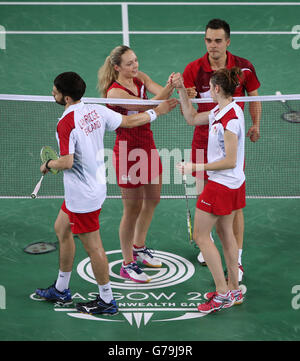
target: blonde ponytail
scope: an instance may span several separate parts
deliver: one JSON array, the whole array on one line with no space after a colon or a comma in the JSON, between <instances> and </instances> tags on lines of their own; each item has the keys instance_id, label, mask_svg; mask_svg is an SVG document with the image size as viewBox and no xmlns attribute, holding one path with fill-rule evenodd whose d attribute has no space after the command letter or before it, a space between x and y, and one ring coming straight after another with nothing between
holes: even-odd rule
<instances>
[{"instance_id":1,"label":"blonde ponytail","mask_svg":"<svg viewBox=\"0 0 300 361\"><path fill-rule=\"evenodd\" d=\"M98 81L97 88L100 93L102 97L106 97L108 89L111 85L118 77L118 72L114 68L115 64L116 65L120 66L121 62L121 57L126 51L131 50L129 47L122 45L123 46L118 46L112 50L110 54L106 59L103 65L99 68L98 73Z\"/></svg>"}]
</instances>

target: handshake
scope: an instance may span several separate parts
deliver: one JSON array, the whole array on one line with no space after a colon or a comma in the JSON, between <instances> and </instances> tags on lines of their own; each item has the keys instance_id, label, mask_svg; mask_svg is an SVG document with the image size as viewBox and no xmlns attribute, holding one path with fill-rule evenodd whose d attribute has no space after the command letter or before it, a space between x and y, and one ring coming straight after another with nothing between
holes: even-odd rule
<instances>
[{"instance_id":1,"label":"handshake","mask_svg":"<svg viewBox=\"0 0 300 361\"><path fill-rule=\"evenodd\" d=\"M168 85L174 89L175 88L179 90L185 88L183 79L182 74L173 72L169 77L167 84ZM186 88L187 93L189 98L195 98L197 94L195 87L190 87L192 88Z\"/></svg>"}]
</instances>

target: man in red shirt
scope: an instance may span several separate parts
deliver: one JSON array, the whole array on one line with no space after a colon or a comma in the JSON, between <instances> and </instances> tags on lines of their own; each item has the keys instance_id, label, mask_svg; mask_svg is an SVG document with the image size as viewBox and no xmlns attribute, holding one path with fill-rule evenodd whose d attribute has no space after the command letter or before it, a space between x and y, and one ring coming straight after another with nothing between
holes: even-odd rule
<instances>
[{"instance_id":1,"label":"man in red shirt","mask_svg":"<svg viewBox=\"0 0 300 361\"><path fill-rule=\"evenodd\" d=\"M241 68L243 75L240 84L236 89L234 96L243 96L247 93L248 96L257 96L260 84L253 66L248 60L234 55L226 50L230 44L230 26L225 21L218 19L211 19L206 27L205 41L207 52L204 56L188 64L183 73L184 84L188 91L190 97L203 98L211 98L209 87L209 82L213 72L224 67L231 68L235 66ZM203 149L204 152L204 162L207 162L208 125L195 126L195 129L192 144L192 162L197 162L197 149ZM249 102L249 110L253 124L248 131L247 135L252 142L256 142L260 137L259 130L261 111L261 106L260 102ZM240 266L239 281L242 281L243 271L241 263L241 257L243 245L244 225L244 219L243 212L241 209L236 215L234 222L234 232L237 240L239 251L239 262ZM214 108L216 104L212 103L198 103L198 112L208 111ZM194 173L196 177L197 191L198 195L202 192L203 184L203 173L200 176ZM197 258L201 264L206 265L201 252ZM204 173L204 182L207 182L207 175ZM217 233L221 236L218 227L216 227ZM243 108L244 110L244 103L238 103ZM203 161L198 159L198 163Z\"/></svg>"}]
</instances>

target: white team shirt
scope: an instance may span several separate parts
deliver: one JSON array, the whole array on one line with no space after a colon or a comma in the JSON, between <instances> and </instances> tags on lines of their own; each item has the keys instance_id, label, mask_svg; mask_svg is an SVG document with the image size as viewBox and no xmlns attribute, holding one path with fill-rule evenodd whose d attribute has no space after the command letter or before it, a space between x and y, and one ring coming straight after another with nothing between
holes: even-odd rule
<instances>
[{"instance_id":1,"label":"white team shirt","mask_svg":"<svg viewBox=\"0 0 300 361\"><path fill-rule=\"evenodd\" d=\"M122 121L122 115L111 110L106 107L95 104L85 104L81 101L80 103L69 106L58 121L56 135L61 156L74 154L74 162L72 168L64 171L64 181L65 201L67 209L75 213L88 213L100 209L106 197L106 186L104 156L104 146L103 141L105 130L113 131L119 127Z\"/></svg>"},{"instance_id":2,"label":"white team shirt","mask_svg":"<svg viewBox=\"0 0 300 361\"><path fill-rule=\"evenodd\" d=\"M209 115L209 127L208 150L207 152L208 164L225 158L226 152L225 154L224 134L225 130L229 130L238 136L238 143L236 167L232 169L213 171L206 171L210 180L222 184L232 189L237 189L245 182L244 165L245 130L244 117L243 111L240 106L233 101L220 111L218 105L212 109Z\"/></svg>"}]
</instances>

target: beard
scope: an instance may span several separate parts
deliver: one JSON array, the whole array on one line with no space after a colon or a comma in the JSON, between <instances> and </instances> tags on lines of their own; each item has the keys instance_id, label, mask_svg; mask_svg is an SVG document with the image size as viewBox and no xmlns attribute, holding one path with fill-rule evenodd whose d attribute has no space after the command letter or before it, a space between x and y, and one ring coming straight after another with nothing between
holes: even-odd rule
<instances>
[{"instance_id":1,"label":"beard","mask_svg":"<svg viewBox=\"0 0 300 361\"><path fill-rule=\"evenodd\" d=\"M55 101L57 104L65 106L66 104L65 98L63 96L62 99L58 100L55 99Z\"/></svg>"}]
</instances>

